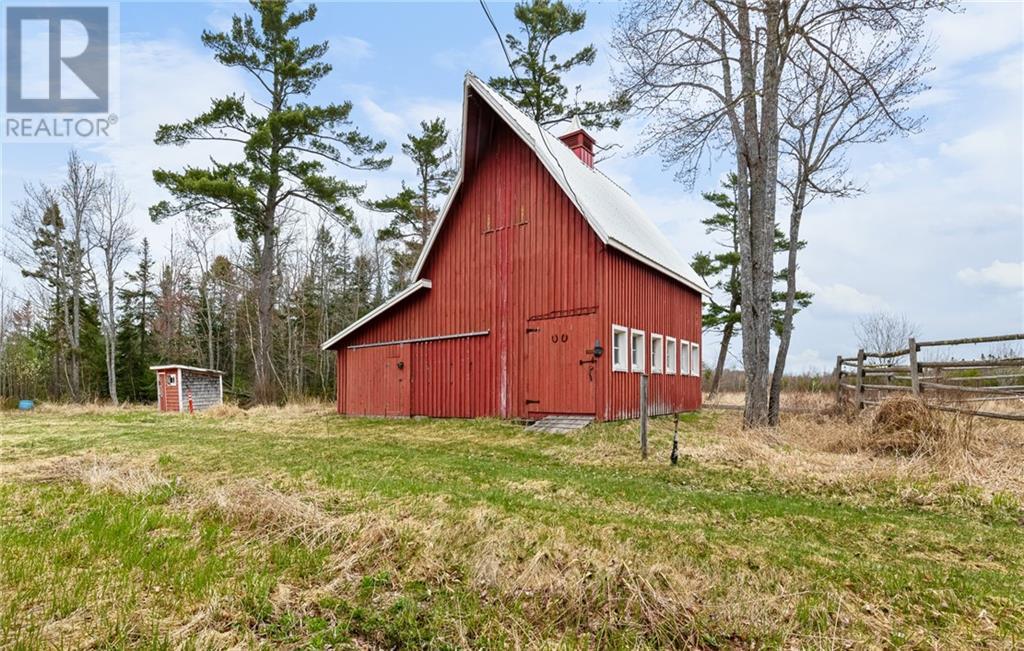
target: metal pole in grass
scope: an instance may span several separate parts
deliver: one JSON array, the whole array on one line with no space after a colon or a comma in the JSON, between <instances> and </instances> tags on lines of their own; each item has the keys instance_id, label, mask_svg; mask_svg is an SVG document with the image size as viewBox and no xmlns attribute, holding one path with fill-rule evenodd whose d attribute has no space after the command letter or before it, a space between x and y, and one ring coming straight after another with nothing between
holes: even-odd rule
<instances>
[{"instance_id":1,"label":"metal pole in grass","mask_svg":"<svg viewBox=\"0 0 1024 651\"><path fill-rule=\"evenodd\" d=\"M642 459L648 458L648 382L649 378L646 373L640 376L640 434Z\"/></svg>"},{"instance_id":2,"label":"metal pole in grass","mask_svg":"<svg viewBox=\"0 0 1024 651\"><path fill-rule=\"evenodd\" d=\"M909 358L911 381L911 388L913 395L918 396L921 391L919 374L920 370L917 359L918 345L914 337L910 337L908 342Z\"/></svg>"},{"instance_id":3,"label":"metal pole in grass","mask_svg":"<svg viewBox=\"0 0 1024 651\"><path fill-rule=\"evenodd\" d=\"M679 413L677 412L674 416L674 428L672 448L670 458L671 465L677 465L678 459L678 441L679 419Z\"/></svg>"},{"instance_id":4,"label":"metal pole in grass","mask_svg":"<svg viewBox=\"0 0 1024 651\"><path fill-rule=\"evenodd\" d=\"M864 367L865 351L859 348L857 356L856 396L856 406L858 410L862 410L864 407Z\"/></svg>"}]
</instances>

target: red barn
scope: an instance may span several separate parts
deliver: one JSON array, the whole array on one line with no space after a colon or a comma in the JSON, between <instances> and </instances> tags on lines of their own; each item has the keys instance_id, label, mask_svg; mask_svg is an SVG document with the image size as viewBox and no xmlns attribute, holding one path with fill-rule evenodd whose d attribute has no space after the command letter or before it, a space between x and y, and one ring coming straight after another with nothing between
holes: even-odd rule
<instances>
[{"instance_id":1,"label":"red barn","mask_svg":"<svg viewBox=\"0 0 1024 651\"><path fill-rule=\"evenodd\" d=\"M533 418L551 414L591 415L600 420L630 418L638 415L640 374L648 373L651 414L699 409L700 401L701 298L709 290L625 191L593 166L593 138L578 125L560 138L549 134L471 73L465 78L460 173L413 273L414 283L322 345L337 354L337 410L352 415Z\"/></svg>"}]
</instances>

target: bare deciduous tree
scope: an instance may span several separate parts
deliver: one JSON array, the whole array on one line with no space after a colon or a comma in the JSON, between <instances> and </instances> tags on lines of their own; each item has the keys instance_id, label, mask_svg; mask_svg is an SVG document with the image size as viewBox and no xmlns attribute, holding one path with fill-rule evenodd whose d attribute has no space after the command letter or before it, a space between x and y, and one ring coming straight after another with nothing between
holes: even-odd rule
<instances>
[{"instance_id":1,"label":"bare deciduous tree","mask_svg":"<svg viewBox=\"0 0 1024 651\"><path fill-rule=\"evenodd\" d=\"M211 284L212 276L212 266L216 257L213 247L215 238L227 226L214 218L197 215L189 215L189 228L185 235L186 248L191 252L199 271L199 298L203 305L202 326L206 340L206 364L208 368L219 368L215 355L214 308Z\"/></svg>"},{"instance_id":2,"label":"bare deciduous tree","mask_svg":"<svg viewBox=\"0 0 1024 651\"><path fill-rule=\"evenodd\" d=\"M879 0L869 3L771 0L720 2L709 0L639 0L622 11L612 44L622 66L615 79L618 90L627 95L635 111L653 118L639 148L658 151L666 162L677 167L679 179L692 183L703 162L726 152L735 158L737 182L737 210L741 265L743 360L746 383L745 426L768 424L769 356L772 316L773 252L782 114L780 100L790 78L804 74L807 66L792 65L798 55L823 63L817 67L843 85L859 81L875 86L860 54L878 40L917 39L926 11L949 4L943 0ZM840 29L854 52L836 47L830 36Z\"/></svg>"},{"instance_id":3,"label":"bare deciduous tree","mask_svg":"<svg viewBox=\"0 0 1024 651\"><path fill-rule=\"evenodd\" d=\"M859 347L868 352L879 354L899 351L907 347L909 338L919 336L919 327L902 314L883 312L878 312L862 317L854 327L854 334L858 341ZM881 358L882 361L891 364L895 363L902 355L886 355Z\"/></svg>"},{"instance_id":4,"label":"bare deciduous tree","mask_svg":"<svg viewBox=\"0 0 1024 651\"><path fill-rule=\"evenodd\" d=\"M76 150L71 150L68 157L65 181L59 191L65 210L64 218L67 229L67 242L61 246L66 249L66 266L69 283L70 304L65 313L65 327L69 342L69 372L71 397L75 400L81 399L81 377L82 355L81 345L82 305L86 268L89 253L86 235L90 216L95 209L103 184L95 163L83 161Z\"/></svg>"},{"instance_id":5,"label":"bare deciduous tree","mask_svg":"<svg viewBox=\"0 0 1024 651\"><path fill-rule=\"evenodd\" d=\"M98 265L90 261L89 276L97 297L104 338L108 388L109 396L114 405L118 404L116 363L117 337L116 297L115 282L119 268L134 251L133 241L137 232L130 222L130 215L134 208L129 191L114 174L110 173L104 177L96 190L95 204L89 213L89 219L86 225L86 236L90 250L99 256ZM101 269L103 277L103 289L99 287L96 271L97 265Z\"/></svg>"},{"instance_id":6,"label":"bare deciduous tree","mask_svg":"<svg viewBox=\"0 0 1024 651\"><path fill-rule=\"evenodd\" d=\"M909 112L909 101L925 88L921 78L927 71L927 50L921 46L922 31L914 30L895 42L878 35L871 47L866 47L840 22L825 36L829 45L823 58L808 49L794 53L792 67L796 74L790 76L780 105L784 116L780 148L783 161L783 176L780 183L790 209L786 268L786 294L778 347L769 395L769 423L776 426L779 422L781 391L796 310L798 257L801 220L807 206L818 196L847 197L862 191L849 178L846 152L855 144L881 142L893 136L909 134L919 129L922 119ZM828 73L841 60L856 61L864 76L848 79Z\"/></svg>"}]
</instances>

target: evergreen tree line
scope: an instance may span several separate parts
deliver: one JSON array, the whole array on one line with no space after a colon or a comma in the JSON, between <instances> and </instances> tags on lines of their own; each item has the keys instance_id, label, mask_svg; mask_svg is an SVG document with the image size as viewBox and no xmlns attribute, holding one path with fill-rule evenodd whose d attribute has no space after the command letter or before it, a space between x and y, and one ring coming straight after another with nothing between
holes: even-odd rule
<instances>
[{"instance_id":1,"label":"evergreen tree line","mask_svg":"<svg viewBox=\"0 0 1024 651\"><path fill-rule=\"evenodd\" d=\"M246 403L255 399L255 360L268 351L275 396L282 400L304 397L330 398L334 390L334 357L319 348L333 334L369 312L410 281L410 275L454 175L454 155L445 121L439 118L421 123L422 133L410 135L402 149L417 165L416 185L404 185L396 195L364 204L390 218L379 231L339 223L328 215L295 215L280 226L271 277L277 299L272 312L270 351L261 350L257 331L260 251L252 241L233 241L226 231L229 223L209 215L189 215L167 226L170 236L159 252L131 226L132 202L116 176L100 174L96 164L71 151L62 185L29 185L6 232L5 258L21 267L22 282L0 288L0 396L10 401L24 398L75 401L147 402L157 399L153 364L176 363L223 370L227 397Z\"/></svg>"}]
</instances>

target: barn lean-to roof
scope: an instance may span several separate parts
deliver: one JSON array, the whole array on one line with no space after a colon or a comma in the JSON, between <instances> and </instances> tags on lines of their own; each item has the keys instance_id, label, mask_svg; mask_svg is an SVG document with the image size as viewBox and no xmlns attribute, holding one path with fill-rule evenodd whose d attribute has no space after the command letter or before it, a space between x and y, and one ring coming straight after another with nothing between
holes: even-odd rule
<instances>
[{"instance_id":1,"label":"barn lean-to roof","mask_svg":"<svg viewBox=\"0 0 1024 651\"><path fill-rule=\"evenodd\" d=\"M370 321L393 307L421 289L430 288L430 281L420 276L464 179L467 159L466 137L469 127L468 104L471 92L489 106L533 152L583 216L602 243L663 274L705 296L711 295L710 289L675 249L664 234L655 226L627 192L600 171L585 164L558 138L539 125L471 72L467 72L464 84L460 169L449 194L413 271L413 284L324 343L321 348L327 350Z\"/></svg>"}]
</instances>

